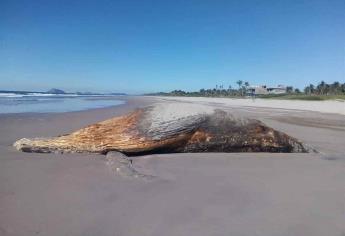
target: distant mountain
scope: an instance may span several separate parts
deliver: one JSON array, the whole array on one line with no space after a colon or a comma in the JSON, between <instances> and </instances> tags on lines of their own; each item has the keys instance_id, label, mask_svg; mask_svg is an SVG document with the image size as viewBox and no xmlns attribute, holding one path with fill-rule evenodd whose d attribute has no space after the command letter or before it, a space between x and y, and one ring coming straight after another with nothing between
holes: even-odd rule
<instances>
[{"instance_id":1,"label":"distant mountain","mask_svg":"<svg viewBox=\"0 0 345 236\"><path fill-rule=\"evenodd\" d=\"M49 90L45 93L54 94L66 94L65 91L59 89L53 88Z\"/></svg>"}]
</instances>

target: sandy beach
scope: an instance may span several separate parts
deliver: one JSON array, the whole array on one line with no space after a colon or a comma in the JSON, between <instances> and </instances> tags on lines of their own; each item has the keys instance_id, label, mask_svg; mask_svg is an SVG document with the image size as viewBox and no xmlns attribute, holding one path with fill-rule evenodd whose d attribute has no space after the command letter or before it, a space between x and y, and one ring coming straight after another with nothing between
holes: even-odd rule
<instances>
[{"instance_id":1,"label":"sandy beach","mask_svg":"<svg viewBox=\"0 0 345 236\"><path fill-rule=\"evenodd\" d=\"M28 113L0 115L0 235L17 236L45 235L54 236L117 235L122 236L151 235L236 235L247 236L328 235L341 236L345 235L345 115L345 103L336 101L331 102L271 101L236 99L141 97L125 97L126 104L113 107L74 112L47 114ZM48 154L24 153L16 150L11 146L17 139L25 137L47 137L65 134L90 124L127 113L137 108L144 107L154 103L168 103L172 101L200 104L219 108L243 116L260 120L269 126L298 139L307 145L315 149L318 153L201 153L161 154L135 157L133 164L139 172L155 177L150 179L122 177L111 170L102 155L82 154Z\"/></svg>"},{"instance_id":2,"label":"sandy beach","mask_svg":"<svg viewBox=\"0 0 345 236\"><path fill-rule=\"evenodd\" d=\"M160 99L165 100L172 101L189 102L201 104L210 104L219 106L242 107L273 108L290 110L313 111L325 113L329 113L340 114L345 115L345 101L343 100L310 101L292 100L268 99L263 99L257 98L253 99L249 98L245 99L239 98L223 98L201 97L160 97Z\"/></svg>"}]
</instances>

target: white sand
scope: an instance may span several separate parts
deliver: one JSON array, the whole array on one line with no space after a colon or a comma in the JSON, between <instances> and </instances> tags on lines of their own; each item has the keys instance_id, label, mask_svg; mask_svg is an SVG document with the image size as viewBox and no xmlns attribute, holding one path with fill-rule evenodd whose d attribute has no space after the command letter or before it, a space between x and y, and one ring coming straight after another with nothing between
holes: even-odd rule
<instances>
[{"instance_id":1,"label":"white sand","mask_svg":"<svg viewBox=\"0 0 345 236\"><path fill-rule=\"evenodd\" d=\"M264 108L262 107L285 109L294 110L298 110L313 111L325 113L332 113L345 115L345 102L336 100L328 101L308 101L290 100L286 100L252 99L243 99L221 98L217 98L195 97L158 97L161 99L171 101L179 101L208 104L209 103L217 103L217 105L223 105L231 107L237 106L244 107L257 107Z\"/></svg>"}]
</instances>

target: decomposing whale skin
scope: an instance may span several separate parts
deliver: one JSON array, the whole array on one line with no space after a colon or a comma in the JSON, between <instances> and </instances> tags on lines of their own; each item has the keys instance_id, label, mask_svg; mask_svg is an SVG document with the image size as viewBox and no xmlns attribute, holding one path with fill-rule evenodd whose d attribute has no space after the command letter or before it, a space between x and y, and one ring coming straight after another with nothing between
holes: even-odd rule
<instances>
[{"instance_id":1,"label":"decomposing whale skin","mask_svg":"<svg viewBox=\"0 0 345 236\"><path fill-rule=\"evenodd\" d=\"M216 110L208 106L177 103L163 103L137 110L127 115L110 119L91 125L67 135L51 138L20 139L13 144L17 149L26 152L38 152L43 153L56 152L60 153L67 152L83 152L104 154L110 151L116 151L131 155L137 155L149 153L199 152L308 152L308 148L296 139L269 127L257 120L238 117L221 110Z\"/></svg>"}]
</instances>

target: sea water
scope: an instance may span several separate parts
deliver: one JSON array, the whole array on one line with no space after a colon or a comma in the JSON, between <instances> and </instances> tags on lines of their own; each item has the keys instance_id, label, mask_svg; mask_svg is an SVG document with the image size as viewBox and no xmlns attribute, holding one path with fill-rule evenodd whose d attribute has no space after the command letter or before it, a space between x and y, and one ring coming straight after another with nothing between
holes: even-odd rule
<instances>
[{"instance_id":1,"label":"sea water","mask_svg":"<svg viewBox=\"0 0 345 236\"><path fill-rule=\"evenodd\" d=\"M112 96L92 96L70 95L39 94L34 94L34 93L26 95L11 93L0 93L0 113L22 113L33 112L37 113L56 112L63 112L78 111L96 108L101 108L113 106L120 105L124 103L124 101L119 100Z\"/></svg>"}]
</instances>

